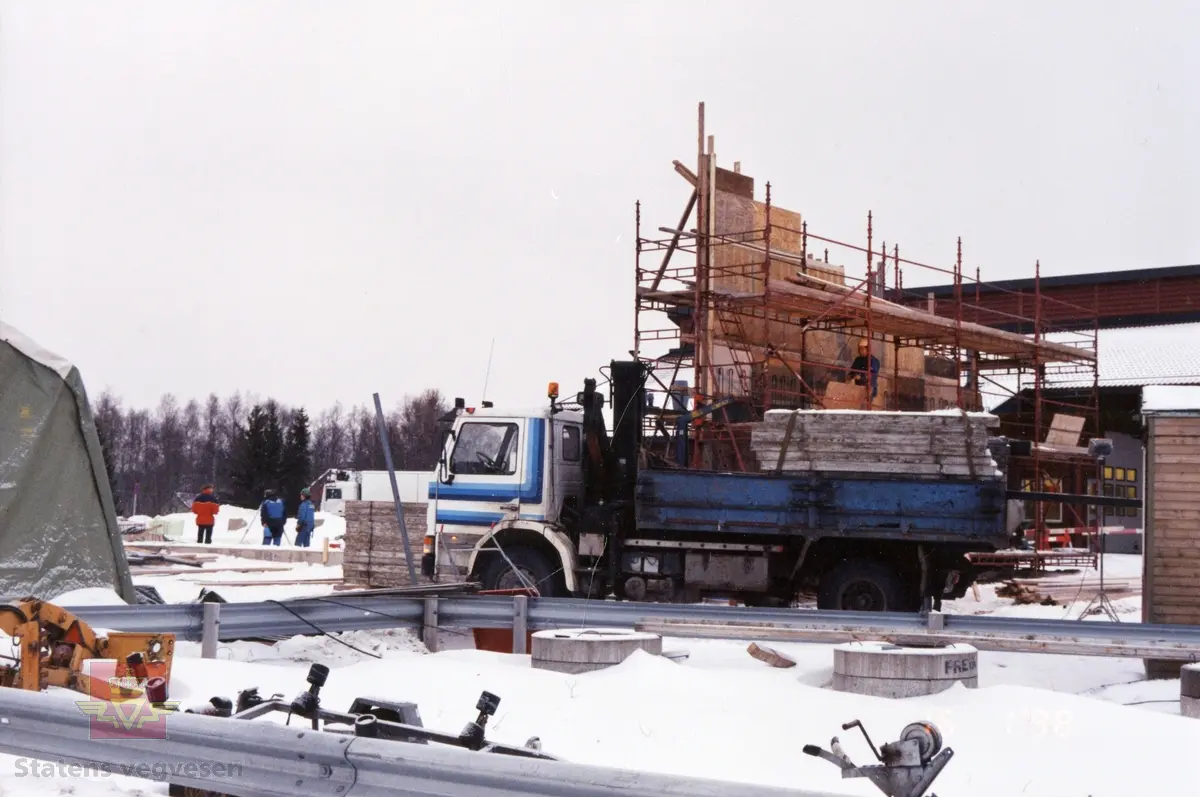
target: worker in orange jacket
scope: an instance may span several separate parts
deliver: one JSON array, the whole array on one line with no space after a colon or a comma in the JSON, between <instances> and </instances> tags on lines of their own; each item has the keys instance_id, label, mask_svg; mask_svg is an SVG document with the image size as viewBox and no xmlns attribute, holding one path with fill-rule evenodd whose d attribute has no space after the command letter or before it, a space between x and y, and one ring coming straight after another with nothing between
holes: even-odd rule
<instances>
[{"instance_id":1,"label":"worker in orange jacket","mask_svg":"<svg viewBox=\"0 0 1200 797\"><path fill-rule=\"evenodd\" d=\"M197 536L197 543L211 544L213 528L215 524L215 517L219 511L219 504L213 492L213 485L205 485L191 506L191 511L195 514L198 531Z\"/></svg>"}]
</instances>

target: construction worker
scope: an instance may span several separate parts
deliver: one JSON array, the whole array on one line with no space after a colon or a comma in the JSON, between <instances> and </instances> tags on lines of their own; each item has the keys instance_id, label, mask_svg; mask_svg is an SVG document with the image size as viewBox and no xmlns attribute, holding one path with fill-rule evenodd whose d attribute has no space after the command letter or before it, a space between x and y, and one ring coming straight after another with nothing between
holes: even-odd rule
<instances>
[{"instance_id":1,"label":"construction worker","mask_svg":"<svg viewBox=\"0 0 1200 797\"><path fill-rule=\"evenodd\" d=\"M211 544L215 518L219 511L219 503L215 497L213 484L204 485L201 492L196 498L191 506L191 510L195 515L197 526L197 543Z\"/></svg>"},{"instance_id":2,"label":"construction worker","mask_svg":"<svg viewBox=\"0 0 1200 797\"><path fill-rule=\"evenodd\" d=\"M853 382L858 385L863 386L867 385L868 361L870 374L870 394L872 402L876 397L878 390L878 376L880 368L880 362L878 358L870 354L869 342L865 339L861 339L858 345L858 355L853 362L850 369L853 375Z\"/></svg>"},{"instance_id":3,"label":"construction worker","mask_svg":"<svg viewBox=\"0 0 1200 797\"><path fill-rule=\"evenodd\" d=\"M301 502L298 509L296 519L296 546L301 547L310 547L311 535L315 525L315 509L310 497L310 492L308 488L304 488L301 492Z\"/></svg>"},{"instance_id":4,"label":"construction worker","mask_svg":"<svg viewBox=\"0 0 1200 797\"><path fill-rule=\"evenodd\" d=\"M264 530L263 545L271 545L280 546L283 534L286 518L285 504L277 495L275 490L269 489L264 492L264 500L260 508L260 517Z\"/></svg>"}]
</instances>

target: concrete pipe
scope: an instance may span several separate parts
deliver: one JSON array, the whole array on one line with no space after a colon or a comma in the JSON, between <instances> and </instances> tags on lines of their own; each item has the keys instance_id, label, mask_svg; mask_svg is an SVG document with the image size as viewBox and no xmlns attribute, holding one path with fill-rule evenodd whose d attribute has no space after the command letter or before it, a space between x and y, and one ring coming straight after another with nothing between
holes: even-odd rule
<instances>
[{"instance_id":1,"label":"concrete pipe","mask_svg":"<svg viewBox=\"0 0 1200 797\"><path fill-rule=\"evenodd\" d=\"M1181 712L1183 716L1200 719L1200 663L1185 665L1181 670Z\"/></svg>"},{"instance_id":2,"label":"concrete pipe","mask_svg":"<svg viewBox=\"0 0 1200 797\"><path fill-rule=\"evenodd\" d=\"M978 684L977 650L968 644L955 644L931 648L904 647L884 642L851 642L834 647L833 688L837 691L891 698L901 698L939 693L960 681L969 688L976 688Z\"/></svg>"},{"instance_id":3,"label":"concrete pipe","mask_svg":"<svg viewBox=\"0 0 1200 797\"><path fill-rule=\"evenodd\" d=\"M662 638L656 634L618 629L566 629L541 631L532 635L531 661L534 668L567 673L580 673L603 669L618 664L639 649L655 655L662 655Z\"/></svg>"}]
</instances>

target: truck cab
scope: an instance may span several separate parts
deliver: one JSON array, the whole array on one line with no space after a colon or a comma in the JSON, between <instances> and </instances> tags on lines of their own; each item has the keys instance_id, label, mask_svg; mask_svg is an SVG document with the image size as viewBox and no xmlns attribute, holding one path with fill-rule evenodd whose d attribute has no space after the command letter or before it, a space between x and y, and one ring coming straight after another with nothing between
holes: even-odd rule
<instances>
[{"instance_id":1,"label":"truck cab","mask_svg":"<svg viewBox=\"0 0 1200 797\"><path fill-rule=\"evenodd\" d=\"M322 512L344 517L346 501L360 500L360 485L355 472L344 470L333 471L330 481L324 483L321 494L320 507Z\"/></svg>"},{"instance_id":2,"label":"truck cab","mask_svg":"<svg viewBox=\"0 0 1200 797\"><path fill-rule=\"evenodd\" d=\"M545 552L547 560L574 561L573 547L562 524L563 517L580 506L583 498L583 414L550 406L522 411L459 407L445 438L440 460L428 487L427 529L422 567L426 574L461 578L474 573L495 588L523 587L522 578L537 582L556 577L522 551L528 547ZM506 562L504 553L511 545L518 562ZM573 579L563 579L563 589L574 587ZM490 564L496 572L478 572Z\"/></svg>"}]
</instances>

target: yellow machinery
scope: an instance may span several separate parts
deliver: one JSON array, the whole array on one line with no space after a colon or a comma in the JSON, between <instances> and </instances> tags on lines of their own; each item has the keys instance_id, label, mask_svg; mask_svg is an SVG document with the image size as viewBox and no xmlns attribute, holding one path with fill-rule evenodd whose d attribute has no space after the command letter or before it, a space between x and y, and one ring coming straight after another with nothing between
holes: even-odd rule
<instances>
[{"instance_id":1,"label":"yellow machinery","mask_svg":"<svg viewBox=\"0 0 1200 797\"><path fill-rule=\"evenodd\" d=\"M19 650L19 661L14 665L0 666L0 686L37 691L53 686L69 688L99 700L127 700L145 696L154 703L166 701L175 641L174 634L136 633L113 633L107 636L97 636L90 626L61 607L30 597L17 602L0 604L0 630L13 638L14 649ZM88 660L116 660L112 672L84 674L84 662Z\"/></svg>"}]
</instances>

